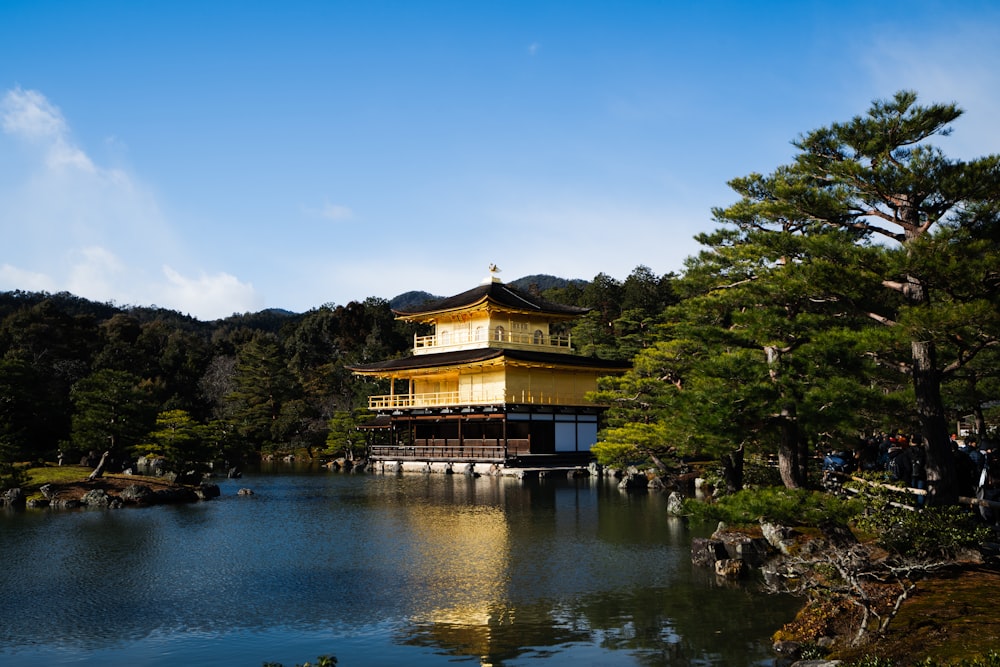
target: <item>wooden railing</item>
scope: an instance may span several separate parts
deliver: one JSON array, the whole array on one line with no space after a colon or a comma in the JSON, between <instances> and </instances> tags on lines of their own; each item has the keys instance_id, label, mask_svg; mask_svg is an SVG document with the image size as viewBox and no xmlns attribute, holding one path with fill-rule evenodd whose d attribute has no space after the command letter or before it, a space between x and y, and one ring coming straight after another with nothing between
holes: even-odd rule
<instances>
[{"instance_id":1,"label":"wooden railing","mask_svg":"<svg viewBox=\"0 0 1000 667\"><path fill-rule=\"evenodd\" d=\"M512 456L527 454L529 450L529 441L525 439L508 439L506 448L498 439L449 439L427 440L416 440L412 445L401 446L381 445L372 445L369 449L369 456L376 459L389 460L462 461L478 461L501 462Z\"/></svg>"},{"instance_id":2,"label":"wooden railing","mask_svg":"<svg viewBox=\"0 0 1000 667\"><path fill-rule=\"evenodd\" d=\"M458 391L449 391L447 392L435 392L416 394L386 395L369 396L369 409L375 410L382 409L425 407L437 407L457 405L460 401ZM503 402L495 397L485 397L479 402L485 404Z\"/></svg>"},{"instance_id":3,"label":"wooden railing","mask_svg":"<svg viewBox=\"0 0 1000 667\"><path fill-rule=\"evenodd\" d=\"M431 348L442 350L450 348L466 347L474 343L480 343L484 346L491 342L504 343L513 345L546 348L556 348L568 350L572 348L570 336L539 334L505 331L501 333L494 331L489 332L483 331L478 336L475 332L461 331L451 332L446 335L434 335L414 336L414 351L417 352Z\"/></svg>"},{"instance_id":4,"label":"wooden railing","mask_svg":"<svg viewBox=\"0 0 1000 667\"><path fill-rule=\"evenodd\" d=\"M485 405L508 404L567 405L589 405L583 394L573 393L564 394L528 391L523 390L518 392L501 392L486 394L469 394L457 391L391 395L379 395L369 397L369 409L374 410L402 409L432 407L455 407Z\"/></svg>"}]
</instances>

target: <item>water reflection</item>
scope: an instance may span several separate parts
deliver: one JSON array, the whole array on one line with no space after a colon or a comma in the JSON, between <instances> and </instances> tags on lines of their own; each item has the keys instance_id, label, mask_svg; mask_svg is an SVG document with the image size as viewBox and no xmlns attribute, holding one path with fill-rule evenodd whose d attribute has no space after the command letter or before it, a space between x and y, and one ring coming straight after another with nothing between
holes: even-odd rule
<instances>
[{"instance_id":1,"label":"water reflection","mask_svg":"<svg viewBox=\"0 0 1000 667\"><path fill-rule=\"evenodd\" d=\"M398 641L454 657L477 657L482 665L498 666L531 659L550 659L575 647L597 646L629 656L639 664L750 664L748 658L765 656L755 624L771 618L775 628L788 619L786 606L769 609L766 600L741 587L719 588L706 600L701 591L715 585L705 573L692 572L689 563L690 536L684 523L666 516L662 495L622 495L616 488L596 482L522 483L506 479L455 479L427 482L417 503L409 492L401 538L413 545L415 576L421 586L410 594L416 608L408 625L400 627Z\"/></svg>"},{"instance_id":2,"label":"water reflection","mask_svg":"<svg viewBox=\"0 0 1000 667\"><path fill-rule=\"evenodd\" d=\"M283 474L249 475L238 483L225 481L221 500L193 505L139 509L0 515L4 568L0 568L0 590L7 613L0 615L0 660L3 664L258 665L266 659L293 665L321 654L336 654L341 665L438 665L445 661L510 667L546 660L547 665L591 664L618 665L750 665L768 663L766 636L794 613L791 603L753 594L742 586L720 587L710 573L690 568L690 528L667 516L661 494L628 495L597 481L520 482L516 480L439 475L367 476L286 470ZM239 486L252 486L255 496L236 497Z\"/></svg>"}]
</instances>

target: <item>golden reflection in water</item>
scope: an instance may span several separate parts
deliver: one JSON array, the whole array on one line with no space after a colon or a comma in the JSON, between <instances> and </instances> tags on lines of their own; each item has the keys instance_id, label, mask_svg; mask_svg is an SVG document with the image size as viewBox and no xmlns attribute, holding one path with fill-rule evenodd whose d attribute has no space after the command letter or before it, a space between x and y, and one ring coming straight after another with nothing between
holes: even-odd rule
<instances>
[{"instance_id":1,"label":"golden reflection in water","mask_svg":"<svg viewBox=\"0 0 1000 667\"><path fill-rule=\"evenodd\" d=\"M501 506L476 504L441 506L432 503L411 506L407 510L414 551L419 560L414 573L427 587L414 595L417 610L412 619L420 643L430 643L457 655L478 655L483 666L491 664L488 657L492 652L492 638L496 627L513 623L513 610L508 607L506 591L509 582L510 550L508 521Z\"/></svg>"}]
</instances>

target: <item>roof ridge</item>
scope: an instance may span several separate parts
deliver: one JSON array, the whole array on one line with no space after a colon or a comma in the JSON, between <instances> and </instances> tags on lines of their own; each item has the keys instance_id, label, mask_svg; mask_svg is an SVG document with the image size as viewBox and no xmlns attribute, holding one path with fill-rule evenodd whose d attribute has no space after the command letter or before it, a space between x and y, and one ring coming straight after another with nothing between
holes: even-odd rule
<instances>
[{"instance_id":1,"label":"roof ridge","mask_svg":"<svg viewBox=\"0 0 1000 667\"><path fill-rule=\"evenodd\" d=\"M539 303L530 301L523 296L520 291L505 284L500 283L500 287L515 297L529 306L537 310L541 310L541 306Z\"/></svg>"},{"instance_id":2,"label":"roof ridge","mask_svg":"<svg viewBox=\"0 0 1000 667\"><path fill-rule=\"evenodd\" d=\"M392 311L399 316L414 318L426 314L468 308L479 304L484 300L491 300L505 307L549 314L563 318L583 315L590 311L590 308L552 302L539 295L526 292L505 283L495 282L496 283L483 284L453 296L439 298L429 302Z\"/></svg>"}]
</instances>

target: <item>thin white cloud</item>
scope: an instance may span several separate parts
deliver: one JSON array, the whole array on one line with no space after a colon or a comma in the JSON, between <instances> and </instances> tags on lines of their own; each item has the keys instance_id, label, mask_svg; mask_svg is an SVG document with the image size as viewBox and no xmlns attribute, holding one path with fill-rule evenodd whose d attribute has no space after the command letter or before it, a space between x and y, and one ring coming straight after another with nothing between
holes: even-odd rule
<instances>
[{"instance_id":1,"label":"thin white cloud","mask_svg":"<svg viewBox=\"0 0 1000 667\"><path fill-rule=\"evenodd\" d=\"M984 21L977 24L958 24L953 29L922 35L916 40L912 34L889 35L875 44L865 64L875 85L885 91L878 97L889 97L899 89L913 89L920 95L919 104L955 103L966 112L954 125L954 134L945 140L936 141L949 156L969 159L1000 151L1000 129L995 120L1000 110L1000 73L994 65L1000 58L1000 25L995 21Z\"/></svg>"},{"instance_id":2,"label":"thin white cloud","mask_svg":"<svg viewBox=\"0 0 1000 667\"><path fill-rule=\"evenodd\" d=\"M68 126L62 112L38 91L21 89L16 87L5 94L0 104L0 125L5 133L26 140L45 144L47 148L46 163L51 169L73 168L92 173L97 171L93 163L85 153L71 142Z\"/></svg>"},{"instance_id":3,"label":"thin white cloud","mask_svg":"<svg viewBox=\"0 0 1000 667\"><path fill-rule=\"evenodd\" d=\"M529 56L533 56L537 55L541 48L541 45L537 42L532 42L527 48L527 52Z\"/></svg>"},{"instance_id":4,"label":"thin white cloud","mask_svg":"<svg viewBox=\"0 0 1000 667\"><path fill-rule=\"evenodd\" d=\"M0 143L0 152L11 157L0 171L0 217L10 229L5 233L5 263L0 266L0 289L21 289L33 291L67 291L92 300L167 307L208 320L260 307L252 286L227 273L213 273L186 265L196 262L197 249L187 248L176 236L173 222L166 217L154 192L127 170L98 164L76 141L63 112L40 92L16 87L0 96L0 141L12 147L10 151ZM183 270L165 269L162 275L149 272L148 266L175 265L185 261ZM183 272L202 275L198 278L187 278ZM12 150L16 144L24 150Z\"/></svg>"},{"instance_id":5,"label":"thin white cloud","mask_svg":"<svg viewBox=\"0 0 1000 667\"><path fill-rule=\"evenodd\" d=\"M61 111L53 105L40 93L32 90L24 91L19 86L6 92L0 104L0 125L6 133L23 137L28 139L55 138L63 137L67 131L67 125Z\"/></svg>"},{"instance_id":6,"label":"thin white cloud","mask_svg":"<svg viewBox=\"0 0 1000 667\"><path fill-rule=\"evenodd\" d=\"M111 251L105 248L96 246L89 246L81 249L73 253L72 261L67 280L67 288L70 292L83 297L98 300L108 299L108 295L117 292L115 285L126 271L126 267L120 259Z\"/></svg>"},{"instance_id":7,"label":"thin white cloud","mask_svg":"<svg viewBox=\"0 0 1000 667\"><path fill-rule=\"evenodd\" d=\"M645 265L658 274L681 271L684 259L699 250L692 236L705 227L707 213L688 212L662 202L626 202L578 193L534 193L529 197L522 192L520 197L499 197L494 205L480 211L482 228L506 230L487 245L469 244L466 237L409 238L399 244L387 238L376 257L339 257L336 262L310 268L317 283L333 287L356 300L372 295L388 299L412 289L445 297L475 286L488 275L488 267L492 262L504 269L501 277L505 282L538 273L589 280L601 272L623 281L638 265ZM449 256L450 262L414 261L414 256Z\"/></svg>"},{"instance_id":8,"label":"thin white cloud","mask_svg":"<svg viewBox=\"0 0 1000 667\"><path fill-rule=\"evenodd\" d=\"M57 140L50 147L47 159L48 164L52 169L67 168L74 168L85 172L94 173L98 171L88 156L80 149L61 140ZM122 175L111 172L106 175L117 181Z\"/></svg>"},{"instance_id":9,"label":"thin white cloud","mask_svg":"<svg viewBox=\"0 0 1000 667\"><path fill-rule=\"evenodd\" d=\"M52 292L58 290L56 281L50 276L44 273L20 269L9 264L1 264L0 269L0 285L7 285L20 290L32 292Z\"/></svg>"},{"instance_id":10,"label":"thin white cloud","mask_svg":"<svg viewBox=\"0 0 1000 667\"><path fill-rule=\"evenodd\" d=\"M327 219L335 221L347 220L353 218L353 211L348 207L341 205L331 204L327 203L319 212L320 216Z\"/></svg>"},{"instance_id":11,"label":"thin white cloud","mask_svg":"<svg viewBox=\"0 0 1000 667\"><path fill-rule=\"evenodd\" d=\"M348 206L326 202L321 207L315 207L303 206L302 211L307 217L320 218L337 222L353 219L354 215L354 211Z\"/></svg>"},{"instance_id":12,"label":"thin white cloud","mask_svg":"<svg viewBox=\"0 0 1000 667\"><path fill-rule=\"evenodd\" d=\"M168 282L162 289L157 303L161 306L188 313L200 319L207 320L216 319L236 313L258 311L262 306L252 284L240 282L237 278L227 273L219 273L212 275L203 274L196 278L188 278L169 266L164 266L162 271Z\"/></svg>"}]
</instances>

